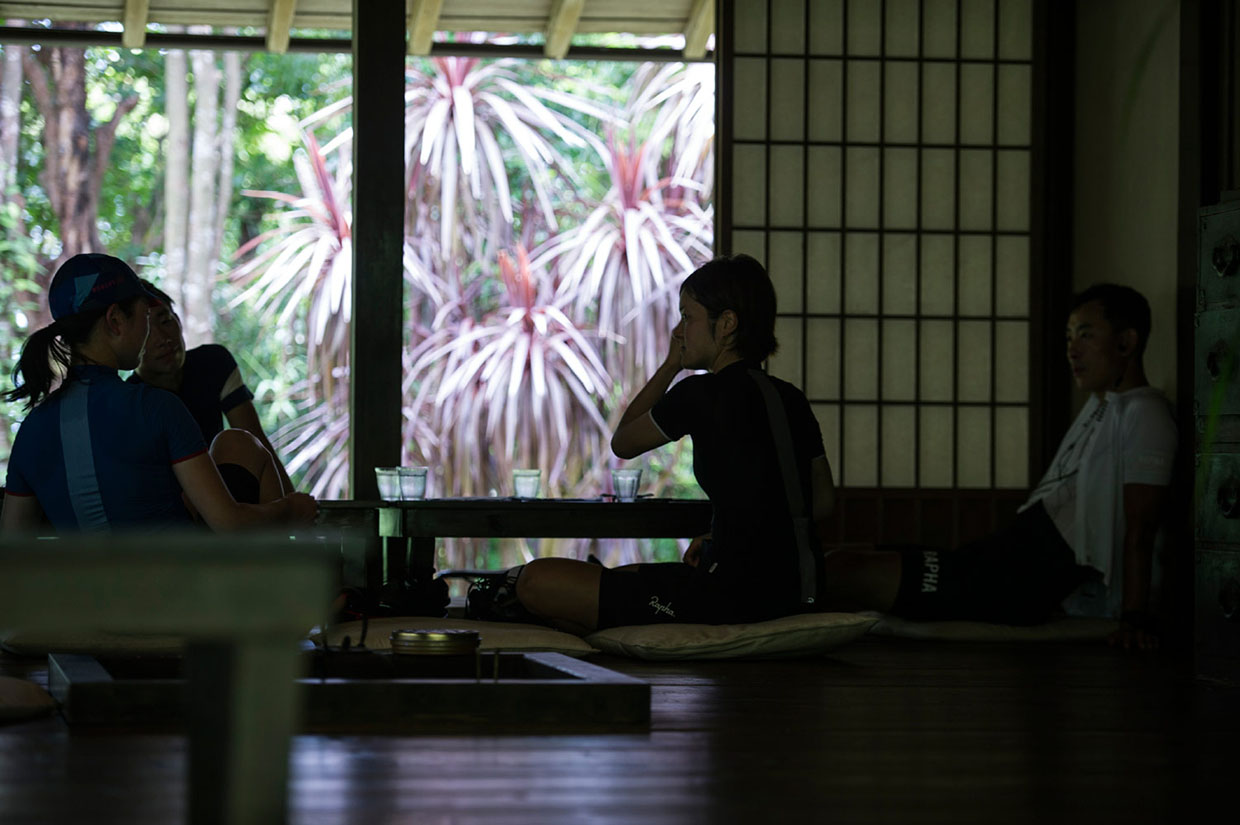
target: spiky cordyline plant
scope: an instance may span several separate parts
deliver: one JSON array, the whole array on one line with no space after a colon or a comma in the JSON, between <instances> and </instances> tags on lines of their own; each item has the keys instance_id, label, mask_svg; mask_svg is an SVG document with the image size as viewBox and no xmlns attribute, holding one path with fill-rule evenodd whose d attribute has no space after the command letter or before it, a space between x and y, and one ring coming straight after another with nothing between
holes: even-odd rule
<instances>
[{"instance_id":1,"label":"spiky cordyline plant","mask_svg":"<svg viewBox=\"0 0 1240 825\"><path fill-rule=\"evenodd\" d=\"M242 261L229 276L245 287L231 304L247 303L258 308L262 317L273 324L287 327L305 314L308 342L308 376L297 394L304 414L275 434L279 451L290 456L287 466L291 474L305 468L304 483L317 496L339 497L347 490L348 365L352 291L351 212L351 169L347 144L341 144L334 176L325 154L311 133L302 133L306 151L294 155L294 165L302 191L300 198L281 192L245 191L245 195L274 199L290 207L277 213L278 227L252 239L238 250L235 257Z\"/></svg>"},{"instance_id":2,"label":"spiky cordyline plant","mask_svg":"<svg viewBox=\"0 0 1240 825\"><path fill-rule=\"evenodd\" d=\"M533 269L523 247L518 247L515 261L505 252L499 253L499 269L504 288L502 305L478 318L461 314L460 306L445 306L432 333L413 350L405 386L407 422L425 422L428 439L414 445L415 457L438 469L443 495L476 495L509 488L512 468L537 467L543 470L546 494L574 493L585 487L597 491L599 467L593 466L609 434L601 409L612 391L612 382L588 334L572 322L554 296L554 285L546 271Z\"/></svg>"}]
</instances>

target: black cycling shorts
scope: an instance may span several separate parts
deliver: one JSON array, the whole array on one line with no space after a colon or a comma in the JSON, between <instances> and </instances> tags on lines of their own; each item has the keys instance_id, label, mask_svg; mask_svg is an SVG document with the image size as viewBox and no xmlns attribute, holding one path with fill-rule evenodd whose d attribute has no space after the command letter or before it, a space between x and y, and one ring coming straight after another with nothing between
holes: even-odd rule
<instances>
[{"instance_id":1,"label":"black cycling shorts","mask_svg":"<svg viewBox=\"0 0 1240 825\"><path fill-rule=\"evenodd\" d=\"M240 503L259 504L260 486L258 478L251 472L240 465L229 463L222 463L216 466L221 477L235 500Z\"/></svg>"}]
</instances>

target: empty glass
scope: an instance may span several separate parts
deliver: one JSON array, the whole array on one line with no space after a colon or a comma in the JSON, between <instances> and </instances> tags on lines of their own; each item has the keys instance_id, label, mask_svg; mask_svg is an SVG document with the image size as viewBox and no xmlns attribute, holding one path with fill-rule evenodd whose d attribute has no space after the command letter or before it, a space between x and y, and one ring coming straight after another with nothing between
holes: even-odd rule
<instances>
[{"instance_id":1,"label":"empty glass","mask_svg":"<svg viewBox=\"0 0 1240 825\"><path fill-rule=\"evenodd\" d=\"M400 501L402 496L400 487L399 468L395 467L376 467L375 472L380 498L385 501Z\"/></svg>"},{"instance_id":2,"label":"empty glass","mask_svg":"<svg viewBox=\"0 0 1240 825\"><path fill-rule=\"evenodd\" d=\"M614 469L612 473L613 490L618 500L627 502L636 500L641 478L641 469Z\"/></svg>"},{"instance_id":3,"label":"empty glass","mask_svg":"<svg viewBox=\"0 0 1240 825\"><path fill-rule=\"evenodd\" d=\"M399 481L401 497L405 501L423 499L426 495L428 467L402 467L399 471Z\"/></svg>"},{"instance_id":4,"label":"empty glass","mask_svg":"<svg viewBox=\"0 0 1240 825\"><path fill-rule=\"evenodd\" d=\"M515 469L513 473L513 487L516 498L534 498L538 497L540 486L540 469Z\"/></svg>"}]
</instances>

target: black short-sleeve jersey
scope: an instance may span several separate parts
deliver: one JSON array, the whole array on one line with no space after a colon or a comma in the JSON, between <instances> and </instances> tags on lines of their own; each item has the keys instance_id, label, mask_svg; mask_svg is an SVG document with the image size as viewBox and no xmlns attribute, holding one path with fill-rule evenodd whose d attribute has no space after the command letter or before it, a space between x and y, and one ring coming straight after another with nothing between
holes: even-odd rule
<instances>
[{"instance_id":1,"label":"black short-sleeve jersey","mask_svg":"<svg viewBox=\"0 0 1240 825\"><path fill-rule=\"evenodd\" d=\"M798 552L781 471L766 406L760 390L749 372L755 365L739 361L717 372L691 376L674 385L650 410L655 424L670 440L691 436L695 477L713 504L711 564L717 564L716 575L750 594L763 593L762 599L795 608L799 597ZM805 395L793 385L772 377L787 414L807 517L812 514L810 461L825 454L820 428Z\"/></svg>"},{"instance_id":2,"label":"black short-sleeve jersey","mask_svg":"<svg viewBox=\"0 0 1240 825\"><path fill-rule=\"evenodd\" d=\"M236 406L254 398L253 394L244 383L235 359L225 347L215 344L206 344L186 351L181 388L176 392L199 425L203 436L208 444L224 429L224 416ZM135 372L127 379L132 383L141 383L141 377Z\"/></svg>"}]
</instances>

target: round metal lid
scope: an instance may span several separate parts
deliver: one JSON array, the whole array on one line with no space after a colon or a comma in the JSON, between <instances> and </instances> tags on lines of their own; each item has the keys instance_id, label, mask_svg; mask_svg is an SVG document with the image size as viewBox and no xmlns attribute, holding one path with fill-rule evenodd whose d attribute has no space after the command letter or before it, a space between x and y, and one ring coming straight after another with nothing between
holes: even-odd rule
<instances>
[{"instance_id":1,"label":"round metal lid","mask_svg":"<svg viewBox=\"0 0 1240 825\"><path fill-rule=\"evenodd\" d=\"M461 629L439 630L428 629L422 630L405 629L393 631L390 636L391 649L394 654L409 655L470 655L476 653L480 642L480 635L478 631Z\"/></svg>"}]
</instances>

